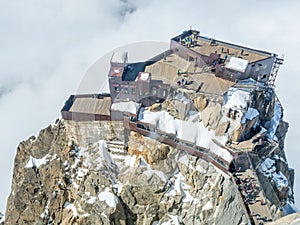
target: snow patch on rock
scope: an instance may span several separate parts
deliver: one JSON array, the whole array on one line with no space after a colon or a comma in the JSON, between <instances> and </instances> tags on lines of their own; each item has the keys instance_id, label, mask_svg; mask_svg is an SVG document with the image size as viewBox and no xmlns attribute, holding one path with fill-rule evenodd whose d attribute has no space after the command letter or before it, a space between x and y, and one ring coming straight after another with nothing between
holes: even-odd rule
<instances>
[{"instance_id":1,"label":"snow patch on rock","mask_svg":"<svg viewBox=\"0 0 300 225\"><path fill-rule=\"evenodd\" d=\"M183 196L183 202L191 202L195 200L195 198L190 195L189 190L192 187L184 182L185 178L180 172L173 176L173 184L170 189L170 190L167 191L166 195L169 196L174 196L178 195ZM172 182L172 179L171 180Z\"/></svg>"},{"instance_id":2,"label":"snow patch on rock","mask_svg":"<svg viewBox=\"0 0 300 225\"><path fill-rule=\"evenodd\" d=\"M211 201L209 201L203 206L202 211L213 209L213 205L212 205Z\"/></svg>"},{"instance_id":3,"label":"snow patch on rock","mask_svg":"<svg viewBox=\"0 0 300 225\"><path fill-rule=\"evenodd\" d=\"M95 196L91 196L87 202L89 204L94 204L95 203L97 198Z\"/></svg>"},{"instance_id":4,"label":"snow patch on rock","mask_svg":"<svg viewBox=\"0 0 300 225\"><path fill-rule=\"evenodd\" d=\"M182 224L182 220L178 215L172 216L174 215L169 215L169 219L170 218L167 222L165 222L160 225L178 225Z\"/></svg>"},{"instance_id":5,"label":"snow patch on rock","mask_svg":"<svg viewBox=\"0 0 300 225\"><path fill-rule=\"evenodd\" d=\"M136 155L130 156L131 155L126 155L124 160L125 164L126 165L132 167L135 165L136 161Z\"/></svg>"},{"instance_id":6,"label":"snow patch on rock","mask_svg":"<svg viewBox=\"0 0 300 225\"><path fill-rule=\"evenodd\" d=\"M215 144L212 140L216 140L224 146L228 138L225 136L215 136L215 130L211 129L210 130L205 127L202 121L194 122L190 121L180 120L170 115L167 111L163 110L158 112L152 112L148 110L144 110L143 113L140 113L140 117L139 119L143 122L151 124L155 126L160 130L164 132L169 133L176 135L179 139L195 144L198 146L209 149L216 154L220 156L226 160L230 162L232 159L232 155L226 150L222 148Z\"/></svg>"},{"instance_id":7,"label":"snow patch on rock","mask_svg":"<svg viewBox=\"0 0 300 225\"><path fill-rule=\"evenodd\" d=\"M229 88L227 92L226 99L224 107L228 109L231 108L243 109L247 108L247 105L250 98L250 92L248 91L242 90L235 88Z\"/></svg>"},{"instance_id":8,"label":"snow patch on rock","mask_svg":"<svg viewBox=\"0 0 300 225\"><path fill-rule=\"evenodd\" d=\"M246 112L245 112L243 117L241 121L242 125L243 124L247 121L245 120L250 120L250 121L259 116L259 113L257 109L249 107Z\"/></svg>"},{"instance_id":9,"label":"snow patch on rock","mask_svg":"<svg viewBox=\"0 0 300 225\"><path fill-rule=\"evenodd\" d=\"M279 156L275 154L273 157L274 159L279 160L285 163L287 163L285 159L283 157L279 157Z\"/></svg>"},{"instance_id":10,"label":"snow patch on rock","mask_svg":"<svg viewBox=\"0 0 300 225\"><path fill-rule=\"evenodd\" d=\"M283 175L281 171L277 172L279 173L274 173L273 176L273 180L275 181L276 185L277 188L286 187L288 186L288 182L287 178Z\"/></svg>"},{"instance_id":11,"label":"snow patch on rock","mask_svg":"<svg viewBox=\"0 0 300 225\"><path fill-rule=\"evenodd\" d=\"M109 207L115 208L118 202L118 198L112 193L108 187L106 187L104 191L99 194L98 197L100 201L104 201Z\"/></svg>"},{"instance_id":12,"label":"snow patch on rock","mask_svg":"<svg viewBox=\"0 0 300 225\"><path fill-rule=\"evenodd\" d=\"M78 189L80 187L74 180L72 183L75 189Z\"/></svg>"},{"instance_id":13,"label":"snow patch on rock","mask_svg":"<svg viewBox=\"0 0 300 225\"><path fill-rule=\"evenodd\" d=\"M274 108L274 114L270 122L270 124L269 128L267 132L267 136L269 139L273 139L276 138L275 135L276 130L281 119L282 115L282 109L279 102L277 101L275 101Z\"/></svg>"},{"instance_id":14,"label":"snow patch on rock","mask_svg":"<svg viewBox=\"0 0 300 225\"><path fill-rule=\"evenodd\" d=\"M120 182L119 182L115 184L114 183L113 187L115 190L116 193L117 191L117 195L120 195L123 188L123 184Z\"/></svg>"},{"instance_id":15,"label":"snow patch on rock","mask_svg":"<svg viewBox=\"0 0 300 225\"><path fill-rule=\"evenodd\" d=\"M68 210L70 210L74 213L73 214L74 217L78 216L78 213L76 208L73 203L71 203L67 201L66 201L64 205L64 208Z\"/></svg>"},{"instance_id":16,"label":"snow patch on rock","mask_svg":"<svg viewBox=\"0 0 300 225\"><path fill-rule=\"evenodd\" d=\"M83 168L79 168L78 171L76 178L76 179L80 181L85 177L88 172L88 169Z\"/></svg>"},{"instance_id":17,"label":"snow patch on rock","mask_svg":"<svg viewBox=\"0 0 300 225\"><path fill-rule=\"evenodd\" d=\"M270 177L276 170L275 163L275 161L269 158L266 158L261 164L259 169L266 177Z\"/></svg>"},{"instance_id":18,"label":"snow patch on rock","mask_svg":"<svg viewBox=\"0 0 300 225\"><path fill-rule=\"evenodd\" d=\"M25 164L25 168L38 168L42 165L46 164L49 160L49 159L47 158L51 156L48 154L46 154L43 158L39 159L35 158L30 155L30 157L26 165Z\"/></svg>"},{"instance_id":19,"label":"snow patch on rock","mask_svg":"<svg viewBox=\"0 0 300 225\"><path fill-rule=\"evenodd\" d=\"M280 170L278 173L276 172L275 161L269 158L266 158L260 166L259 168L260 172L262 172L264 176L268 177L273 179L275 183L277 188L287 187L288 185L288 180Z\"/></svg>"}]
</instances>

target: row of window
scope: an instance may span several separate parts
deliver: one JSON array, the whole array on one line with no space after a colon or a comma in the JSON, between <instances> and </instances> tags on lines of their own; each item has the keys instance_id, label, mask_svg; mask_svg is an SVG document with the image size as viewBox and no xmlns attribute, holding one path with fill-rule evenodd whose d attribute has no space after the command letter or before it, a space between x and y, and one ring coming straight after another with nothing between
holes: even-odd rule
<instances>
[{"instance_id":1,"label":"row of window","mask_svg":"<svg viewBox=\"0 0 300 225\"><path fill-rule=\"evenodd\" d=\"M129 94L129 88L128 87L124 87L123 89L122 87L122 93L127 94ZM130 87L130 91L132 94L136 94L136 89L137 88L133 87L131 89ZM120 86L116 86L115 88L114 86L114 91L118 93L120 92Z\"/></svg>"},{"instance_id":2,"label":"row of window","mask_svg":"<svg viewBox=\"0 0 300 225\"><path fill-rule=\"evenodd\" d=\"M124 87L121 89L120 86L115 86L114 89L114 91L118 93L122 92L124 94L136 94L137 90L136 91L136 87L130 87L132 88ZM152 96L156 96L158 93L158 88L156 87L152 87L151 90L151 94ZM141 96L144 95L148 95L149 93L144 91L140 91L139 95ZM163 96L166 96L166 90L163 91Z\"/></svg>"}]
</instances>

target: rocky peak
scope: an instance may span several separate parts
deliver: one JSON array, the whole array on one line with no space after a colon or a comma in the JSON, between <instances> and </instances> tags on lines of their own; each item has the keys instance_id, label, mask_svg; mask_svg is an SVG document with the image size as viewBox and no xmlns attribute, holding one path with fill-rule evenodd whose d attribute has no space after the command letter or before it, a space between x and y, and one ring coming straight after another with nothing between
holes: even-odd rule
<instances>
[{"instance_id":1,"label":"rocky peak","mask_svg":"<svg viewBox=\"0 0 300 225\"><path fill-rule=\"evenodd\" d=\"M109 74L110 94L71 95L62 109L62 115L65 120L60 120L40 131L38 137L32 137L20 143L17 150L11 193L8 200L5 218L5 224L127 224L160 225L183 224L259 224L275 221L284 216L295 212L293 187L294 181L294 170L289 168L284 151L284 140L289 126L283 119L283 109L275 93L273 84L279 67L283 61L276 54L257 51L253 49L245 54L244 48L237 52L238 46L226 44L227 52L221 47L221 54L228 54L223 59L215 48L212 54L204 55L223 42L199 36L197 32L190 30L175 38L170 42L177 47L156 57L157 61L145 63L143 71L134 70L136 65L127 65L120 69L118 64L112 63ZM190 48L199 49L198 55L202 65L196 65L196 59L190 56ZM263 63L249 62L245 58L252 59L250 55L264 58ZM211 42L208 47L209 51L202 52L207 41ZM228 62L229 52L234 50ZM158 58L163 55L164 60ZM159 79L164 76L164 81Z\"/></svg>"},{"instance_id":2,"label":"rocky peak","mask_svg":"<svg viewBox=\"0 0 300 225\"><path fill-rule=\"evenodd\" d=\"M207 146L211 158L194 156L183 151L179 141L177 146L165 141L171 135L166 133L160 137L153 135L146 136L139 132L126 130L122 121L60 121L40 131L39 135L20 143L16 154L12 190L8 200L5 220L6 224L162 224L204 224L237 224L260 223L260 217L254 217L252 213L257 212L265 221L277 219L295 210L293 204L293 192L294 172L288 166L283 148L288 124L282 120L282 108L275 95L268 91L260 91L256 89L245 89L245 85L241 88L237 87L230 89L224 97L209 96L182 90L160 104L155 104L143 110L143 121L150 124L153 118L157 118L155 124L157 130L176 131L172 136ZM215 166L217 161L214 155L233 161L234 168L227 170ZM241 183L247 182L254 179L253 187L257 197L253 198ZM223 148L236 155L234 159L225 154ZM181 131L176 124L181 123ZM236 168L242 168L237 173ZM261 200L265 205L260 205Z\"/></svg>"},{"instance_id":3,"label":"rocky peak","mask_svg":"<svg viewBox=\"0 0 300 225\"><path fill-rule=\"evenodd\" d=\"M250 218L239 190L232 177L217 168L212 164L198 157L191 155L153 139L134 132L130 132L127 152L124 148L124 129L121 122L114 122L92 121L86 122L60 121L42 130L37 137L31 137L19 145L15 161L14 175L11 194L8 200L5 224L138 224L192 224L196 222L202 224L248 224ZM281 172L290 175L283 153L277 150L272 157L273 165L270 158L261 159L260 169L257 178L266 193L268 203L271 207L273 217L281 217L279 207L292 200L291 183L294 177L286 176L289 184L279 186L274 174ZM272 188L267 185L271 182Z\"/></svg>"},{"instance_id":4,"label":"rocky peak","mask_svg":"<svg viewBox=\"0 0 300 225\"><path fill-rule=\"evenodd\" d=\"M129 149L128 154L124 151L123 141L119 139L106 139L104 133L91 143L85 144L88 138L89 128L93 127L99 131L105 130L108 124L97 122L87 122L77 123L82 130L75 130L74 124L61 121L54 126L50 126L40 132L39 136L20 143L15 162L15 170L12 191L7 203L6 224L120 224L157 224L178 223L191 224L195 221L201 221L207 224L222 224L226 221L231 224L247 223L248 217L237 190L230 177L203 160L141 136L134 133L130 135ZM111 133L118 133L118 124L111 124ZM39 148L47 149L47 152L38 152ZM137 148L142 142L145 149Z\"/></svg>"}]
</instances>

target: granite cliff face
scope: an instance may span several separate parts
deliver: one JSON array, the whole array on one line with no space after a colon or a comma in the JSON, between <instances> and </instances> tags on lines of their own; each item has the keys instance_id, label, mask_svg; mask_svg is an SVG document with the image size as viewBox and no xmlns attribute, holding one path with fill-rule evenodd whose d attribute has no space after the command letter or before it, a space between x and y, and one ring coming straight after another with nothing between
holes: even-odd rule
<instances>
[{"instance_id":1,"label":"granite cliff face","mask_svg":"<svg viewBox=\"0 0 300 225\"><path fill-rule=\"evenodd\" d=\"M122 127L118 124L95 122L66 122L60 121L56 125L52 125L41 131L37 138L32 137L19 145L15 161L14 175L11 194L8 200L6 215L6 224L182 224L247 224L248 217L243 205L239 193L230 177L203 160L159 143L154 140L132 133L130 137L132 144L128 154L124 154L122 143L117 137ZM137 149L140 142L145 149L141 151ZM92 131L100 134L95 137ZM156 154L151 152L161 152Z\"/></svg>"},{"instance_id":2,"label":"granite cliff face","mask_svg":"<svg viewBox=\"0 0 300 225\"><path fill-rule=\"evenodd\" d=\"M20 143L16 154L12 190L8 200L4 224L150 224L247 224L250 220L249 211L245 206L243 198L233 178L210 163L198 157L191 155L153 139L134 132L129 133L128 150L124 151L124 128L122 122L104 122L94 121L84 122L66 121L62 120L40 131L38 137L31 137L26 141ZM293 172L288 167L283 149L277 147L270 155L265 146L262 148L269 156L260 151L260 156L253 157L254 166L258 168L257 175L261 187L264 191L273 219L281 218L292 204L293 200ZM233 138L238 138L237 130L232 129L232 125L222 122L221 104L197 95L192 103L202 114L202 119L208 125L222 133L231 133ZM285 122L280 122L276 131L278 142L282 148L287 126ZM242 149L255 141L250 140L239 142L232 142L227 145ZM274 174L282 174L287 179L280 182L274 178ZM158 110L169 109L165 104ZM246 125L243 130L247 129Z\"/></svg>"},{"instance_id":3,"label":"granite cliff face","mask_svg":"<svg viewBox=\"0 0 300 225\"><path fill-rule=\"evenodd\" d=\"M19 144L15 161L14 173L11 191L7 204L4 224L147 224L151 225L192 224L258 224L262 222L274 221L295 211L293 191L294 171L288 167L284 149L284 139L289 125L283 121L283 109L273 90L251 80L238 83L229 89L224 96L211 96L189 90L179 89L170 94L164 102L141 109L141 121L143 125L137 132L128 130L122 121L85 121L59 120L54 124L40 131L38 137L31 137ZM185 152L189 145L199 152L209 151L205 157L194 156ZM178 145L167 144L167 140L176 138ZM159 136L154 132L165 133ZM225 165L226 160L231 163Z\"/></svg>"}]
</instances>

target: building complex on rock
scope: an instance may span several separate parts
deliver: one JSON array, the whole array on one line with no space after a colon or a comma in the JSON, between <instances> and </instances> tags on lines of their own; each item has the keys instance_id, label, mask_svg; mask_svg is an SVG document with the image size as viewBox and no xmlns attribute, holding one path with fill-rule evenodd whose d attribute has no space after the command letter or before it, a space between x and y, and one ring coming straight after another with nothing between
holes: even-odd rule
<instances>
[{"instance_id":1,"label":"building complex on rock","mask_svg":"<svg viewBox=\"0 0 300 225\"><path fill-rule=\"evenodd\" d=\"M117 53L112 55L108 75L110 94L96 94L70 95L61 112L64 120L84 121L96 120L103 121L121 121L124 125L125 146L133 132L155 139L160 142L189 153L210 162L235 180L243 198L252 224L259 224L262 220L253 216L254 211L262 215L265 221L272 220L273 216L271 206L281 207L294 200L286 183L293 183L294 176L293 171L287 168L285 173L270 172L265 166L266 160L276 156L285 157L283 149L285 135L289 125L282 120L283 116L283 109L274 91L275 81L279 67L283 63L283 59L276 54L233 44L200 35L200 31L188 30L170 40L170 49L143 62L129 63L127 52L119 60ZM264 195L265 184L257 184L260 203L248 204L249 198L248 192L239 186L241 179L252 177L260 181L259 174L263 174L267 179L271 180L276 194L281 196L281 202L273 202Z\"/></svg>"}]
</instances>

